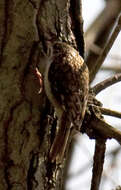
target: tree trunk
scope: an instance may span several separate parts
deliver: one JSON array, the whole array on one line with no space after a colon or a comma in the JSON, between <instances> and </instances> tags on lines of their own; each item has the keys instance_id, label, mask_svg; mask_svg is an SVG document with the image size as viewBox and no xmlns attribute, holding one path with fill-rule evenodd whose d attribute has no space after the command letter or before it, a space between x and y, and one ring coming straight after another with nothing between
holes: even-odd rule
<instances>
[{"instance_id":1,"label":"tree trunk","mask_svg":"<svg viewBox=\"0 0 121 190\"><path fill-rule=\"evenodd\" d=\"M0 169L0 190L32 190L50 190L52 189L61 190L63 180L64 162L61 166L50 162L48 155L54 137L56 121L53 118L53 109L47 99L44 92L42 79L46 63L43 57L43 54L46 50L46 43L48 42L63 41L68 43L77 49L83 57L84 55L83 28L83 24L81 14L81 5L80 0L27 0L1 0L0 3ZM39 77L36 69L38 66L42 76Z\"/></svg>"}]
</instances>

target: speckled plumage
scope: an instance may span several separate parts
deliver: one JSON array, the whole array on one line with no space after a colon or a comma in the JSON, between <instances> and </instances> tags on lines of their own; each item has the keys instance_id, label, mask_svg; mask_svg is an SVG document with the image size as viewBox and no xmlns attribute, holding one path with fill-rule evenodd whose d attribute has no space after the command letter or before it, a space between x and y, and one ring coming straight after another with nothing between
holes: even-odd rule
<instances>
[{"instance_id":1,"label":"speckled plumage","mask_svg":"<svg viewBox=\"0 0 121 190\"><path fill-rule=\"evenodd\" d=\"M66 43L59 42L54 44L53 49L53 61L51 61L47 67L45 77L45 87L46 93L50 101L54 107L58 118L58 130L52 146L50 152L50 156L53 161L55 160L59 162L62 158L65 151L66 145L69 138L70 132L70 128L73 127L79 131L84 117L86 107L88 96L89 76L88 69L84 61L76 50Z\"/></svg>"}]
</instances>

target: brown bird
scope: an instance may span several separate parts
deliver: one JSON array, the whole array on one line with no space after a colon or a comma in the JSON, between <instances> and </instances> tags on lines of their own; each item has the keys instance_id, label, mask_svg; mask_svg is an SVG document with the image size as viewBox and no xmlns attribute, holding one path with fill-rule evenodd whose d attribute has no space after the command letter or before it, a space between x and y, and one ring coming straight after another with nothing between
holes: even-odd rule
<instances>
[{"instance_id":1,"label":"brown bird","mask_svg":"<svg viewBox=\"0 0 121 190\"><path fill-rule=\"evenodd\" d=\"M70 135L71 129L73 128L80 131L80 129L85 113L88 98L89 82L89 74L88 69L83 59L79 54L78 51L69 45L63 42L56 42L53 46L53 52L52 59L49 58L45 74L44 84L45 88L45 91L48 98L52 104L54 106L56 115L58 119L57 124L57 129L55 138L50 151L50 158L52 162L57 161L55 162L61 163L62 159L63 159L66 148Z\"/></svg>"}]
</instances>

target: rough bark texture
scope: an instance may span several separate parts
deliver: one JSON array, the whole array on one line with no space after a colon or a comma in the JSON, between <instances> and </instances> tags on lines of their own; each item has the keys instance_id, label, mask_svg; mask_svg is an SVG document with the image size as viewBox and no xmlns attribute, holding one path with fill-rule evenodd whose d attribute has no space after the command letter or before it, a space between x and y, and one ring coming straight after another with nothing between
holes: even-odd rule
<instances>
[{"instance_id":1,"label":"rough bark texture","mask_svg":"<svg viewBox=\"0 0 121 190\"><path fill-rule=\"evenodd\" d=\"M43 76L47 62L45 54L47 51L47 45L52 44L56 41L62 41L67 43L77 49L82 57L84 57L83 23L81 5L81 0L11 0L0 0L0 190L61 190L63 185L63 176L66 159L59 165L50 162L48 155L55 135L56 121L53 116L53 108L50 104L45 95L43 84ZM86 132L90 138L101 138L106 141L109 138L115 138L121 145L121 132L104 122L101 111L102 104L95 99L95 90L93 87L90 91L86 115L82 127L82 132ZM103 48L116 18L121 9L121 0L107 0L107 8L110 3L114 3L116 6L116 11L108 12L114 15L110 16L107 15L106 24L109 22L110 27L100 27L103 29L97 31L94 40L97 45ZM89 55L87 58L87 63L89 67L90 75L90 82L92 81L97 71L94 70L96 61L98 56L92 50L88 51ZM99 185L102 169L101 169L96 183ZM93 160L98 162L98 154L96 159ZM38 75L37 67L41 73ZM96 176L94 172L92 176Z\"/></svg>"},{"instance_id":2,"label":"rough bark texture","mask_svg":"<svg viewBox=\"0 0 121 190\"><path fill-rule=\"evenodd\" d=\"M41 94L38 93L41 87L43 81L39 81L36 72L36 67L38 67L43 75L45 66L45 61L43 55L43 51L46 51L46 41L52 42L59 40L67 42L77 49L78 49L81 55L84 56L84 48L82 26L81 8L80 1L75 1L75 5L78 9L75 14L75 10L72 11L73 0L27 0L1 0L0 3L0 169L0 190L30 190L61 189L63 176L62 174L64 165L58 166L49 162L48 155L53 137L53 131L51 131L52 125L55 126L51 117L53 110L46 99L46 97L43 90ZM76 14L78 20L73 20ZM80 25L79 29L76 27L78 22ZM79 32L80 34L79 42L78 40Z\"/></svg>"}]
</instances>

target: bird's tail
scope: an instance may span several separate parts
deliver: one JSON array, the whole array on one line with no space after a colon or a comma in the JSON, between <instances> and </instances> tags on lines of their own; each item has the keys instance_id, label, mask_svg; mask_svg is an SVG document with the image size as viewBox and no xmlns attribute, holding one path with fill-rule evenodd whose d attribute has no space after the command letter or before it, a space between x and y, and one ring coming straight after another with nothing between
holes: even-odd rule
<instances>
[{"instance_id":1,"label":"bird's tail","mask_svg":"<svg viewBox=\"0 0 121 190\"><path fill-rule=\"evenodd\" d=\"M56 135L54 141L50 150L50 154L49 155L52 162L56 161L56 163L61 163L64 157L64 155L67 145L69 141L70 134L71 128L71 123L68 117L68 113L64 112L63 113L61 117L58 122L58 130Z\"/></svg>"}]
</instances>

